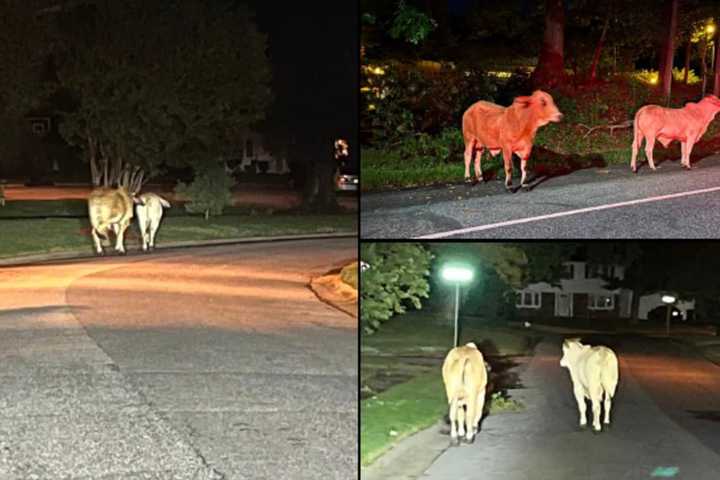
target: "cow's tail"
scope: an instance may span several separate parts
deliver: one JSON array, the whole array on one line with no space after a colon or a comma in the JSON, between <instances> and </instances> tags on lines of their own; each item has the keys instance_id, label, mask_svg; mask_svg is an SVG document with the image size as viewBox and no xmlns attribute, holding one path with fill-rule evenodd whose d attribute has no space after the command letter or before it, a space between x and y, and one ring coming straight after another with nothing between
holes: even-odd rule
<instances>
[{"instance_id":1,"label":"cow's tail","mask_svg":"<svg viewBox=\"0 0 720 480\"><path fill-rule=\"evenodd\" d=\"M469 382L472 378L472 371L473 367L470 361L470 358L466 357L463 362L461 377L464 392L467 391L467 387Z\"/></svg>"},{"instance_id":2,"label":"cow's tail","mask_svg":"<svg viewBox=\"0 0 720 480\"><path fill-rule=\"evenodd\" d=\"M601 377L601 381L603 389L610 398L614 397L618 381L618 363L617 358L613 351L605 347L601 352L600 365Z\"/></svg>"},{"instance_id":3,"label":"cow's tail","mask_svg":"<svg viewBox=\"0 0 720 480\"><path fill-rule=\"evenodd\" d=\"M168 201L163 198L159 196L158 195L158 199L161 205L166 208L170 208L171 206L171 205Z\"/></svg>"}]
</instances>

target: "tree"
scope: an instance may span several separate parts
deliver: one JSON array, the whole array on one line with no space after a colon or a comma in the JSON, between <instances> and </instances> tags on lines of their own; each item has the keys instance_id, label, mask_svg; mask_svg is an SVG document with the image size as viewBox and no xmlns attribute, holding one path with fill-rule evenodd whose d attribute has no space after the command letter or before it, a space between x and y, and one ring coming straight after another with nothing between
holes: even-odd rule
<instances>
[{"instance_id":1,"label":"tree","mask_svg":"<svg viewBox=\"0 0 720 480\"><path fill-rule=\"evenodd\" d=\"M223 164L218 163L204 164L197 169L192 183L188 184L179 181L175 189L176 193L188 199L185 208L189 213L202 213L207 221L210 215L221 215L224 207L231 204L231 188L234 183L233 179L226 171Z\"/></svg>"},{"instance_id":2,"label":"tree","mask_svg":"<svg viewBox=\"0 0 720 480\"><path fill-rule=\"evenodd\" d=\"M395 16L389 30L389 35L395 39L401 39L414 45L417 45L428 37L433 30L437 27L437 23L432 17L409 5L403 0L399 0L397 10Z\"/></svg>"},{"instance_id":3,"label":"tree","mask_svg":"<svg viewBox=\"0 0 720 480\"><path fill-rule=\"evenodd\" d=\"M542 46L537 66L533 72L531 78L533 85L553 87L561 82L564 76L564 37L565 15L562 0L546 0L545 5L545 28Z\"/></svg>"},{"instance_id":4,"label":"tree","mask_svg":"<svg viewBox=\"0 0 720 480\"><path fill-rule=\"evenodd\" d=\"M360 301L361 325L364 332L370 334L380 328L382 323L396 314L403 314L410 305L417 309L422 308L421 298L427 298L429 294L428 276L432 255L428 249L417 243L373 243L361 243L361 260L370 265L361 275L361 297Z\"/></svg>"},{"instance_id":5,"label":"tree","mask_svg":"<svg viewBox=\"0 0 720 480\"><path fill-rule=\"evenodd\" d=\"M659 73L663 92L669 105L670 99L672 76L673 60L675 48L674 43L677 28L678 6L678 0L667 0L668 8L668 18L667 16L668 27L666 31L665 40L662 56L663 60L660 65Z\"/></svg>"},{"instance_id":6,"label":"tree","mask_svg":"<svg viewBox=\"0 0 720 480\"><path fill-rule=\"evenodd\" d=\"M233 2L189 2L128 0L123 2L92 2L42 16L41 36L52 49L49 56L40 49L49 58L52 74L36 92L44 93L42 100L68 98L67 102L55 102L55 113L62 117L60 133L69 144L81 147L90 166L93 185L109 185L126 182L134 189L168 165L182 166L217 160L238 130L262 119L271 96L268 86L270 72L265 53L265 37L257 31L250 10ZM25 53L23 42L34 40L18 27L13 31L14 41L0 55L8 57ZM16 17L28 15L19 7L12 12Z\"/></svg>"},{"instance_id":7,"label":"tree","mask_svg":"<svg viewBox=\"0 0 720 480\"><path fill-rule=\"evenodd\" d=\"M339 138L347 139L352 156L359 151L357 132L358 90L358 57L356 37L358 17L355 2L339 2L333 6L333 15L328 15L325 5L317 2L291 2L283 6L285 14L281 16L276 15L276 6L268 2L258 2L262 21L269 28L282 30L282 34L270 36L270 53L274 63L273 90L276 95L267 117L261 127L266 146L273 154L286 156L296 184L302 188L305 209L328 211L339 209L335 194L334 175L338 166L334 157L334 141Z\"/></svg>"}]
</instances>

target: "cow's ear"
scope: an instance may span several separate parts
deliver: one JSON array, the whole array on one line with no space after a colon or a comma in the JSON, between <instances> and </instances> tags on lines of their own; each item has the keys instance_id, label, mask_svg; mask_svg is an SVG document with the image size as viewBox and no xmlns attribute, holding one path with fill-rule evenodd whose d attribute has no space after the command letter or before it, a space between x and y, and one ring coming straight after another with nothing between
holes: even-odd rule
<instances>
[{"instance_id":1,"label":"cow's ear","mask_svg":"<svg viewBox=\"0 0 720 480\"><path fill-rule=\"evenodd\" d=\"M526 96L516 97L513 103L523 108L525 108L529 107L532 101L532 97L528 96Z\"/></svg>"},{"instance_id":2,"label":"cow's ear","mask_svg":"<svg viewBox=\"0 0 720 480\"><path fill-rule=\"evenodd\" d=\"M142 198L133 196L133 202L138 205L145 205L145 203Z\"/></svg>"}]
</instances>

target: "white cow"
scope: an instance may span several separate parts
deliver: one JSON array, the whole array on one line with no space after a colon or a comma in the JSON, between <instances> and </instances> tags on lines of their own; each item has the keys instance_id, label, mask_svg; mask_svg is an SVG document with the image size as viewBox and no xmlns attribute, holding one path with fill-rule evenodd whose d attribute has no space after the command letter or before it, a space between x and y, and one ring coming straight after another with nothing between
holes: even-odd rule
<instances>
[{"instance_id":1,"label":"white cow","mask_svg":"<svg viewBox=\"0 0 720 480\"><path fill-rule=\"evenodd\" d=\"M483 356L474 343L468 343L464 346L456 347L450 350L443 363L442 374L449 405L449 414L451 425L451 443L458 443L458 433L461 438L465 434L467 443L473 441L483 412L487 380L487 372Z\"/></svg>"},{"instance_id":2,"label":"white cow","mask_svg":"<svg viewBox=\"0 0 720 480\"><path fill-rule=\"evenodd\" d=\"M139 228L142 236L143 244L143 250L154 249L154 239L163 215L163 207L167 208L171 207L170 203L158 195L153 193L144 193L138 197L137 213Z\"/></svg>"},{"instance_id":3,"label":"white cow","mask_svg":"<svg viewBox=\"0 0 720 480\"><path fill-rule=\"evenodd\" d=\"M131 222L133 215L133 201L135 200L125 187L114 188L97 188L92 190L88 198L88 212L91 225L91 232L97 254L102 255L103 251L100 240L100 236L104 237L109 240L109 232L113 231L116 237L115 251L125 254L124 241L124 233Z\"/></svg>"},{"instance_id":4,"label":"white cow","mask_svg":"<svg viewBox=\"0 0 720 480\"><path fill-rule=\"evenodd\" d=\"M607 426L610 422L611 402L616 390L618 379L618 362L615 354L609 347L584 345L577 339L566 339L563 343L563 356L560 362L561 367L568 368L573 385L574 395L578 406L580 417L580 428L585 427L587 423L586 416L586 399L591 400L593 415L593 428L596 433L601 431L600 417L602 400L604 394L604 407L605 413L604 422Z\"/></svg>"}]
</instances>

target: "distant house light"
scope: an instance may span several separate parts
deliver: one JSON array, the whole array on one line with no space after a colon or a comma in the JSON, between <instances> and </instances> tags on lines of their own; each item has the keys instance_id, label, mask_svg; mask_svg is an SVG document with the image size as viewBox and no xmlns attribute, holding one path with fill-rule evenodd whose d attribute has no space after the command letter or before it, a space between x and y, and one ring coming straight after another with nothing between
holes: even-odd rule
<instances>
[{"instance_id":1,"label":"distant house light","mask_svg":"<svg viewBox=\"0 0 720 480\"><path fill-rule=\"evenodd\" d=\"M671 295L663 295L661 299L662 301L663 302L667 304L671 304L675 302L676 301L676 297Z\"/></svg>"}]
</instances>

